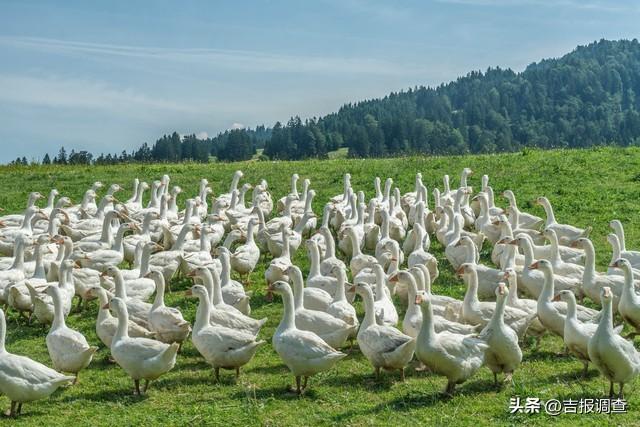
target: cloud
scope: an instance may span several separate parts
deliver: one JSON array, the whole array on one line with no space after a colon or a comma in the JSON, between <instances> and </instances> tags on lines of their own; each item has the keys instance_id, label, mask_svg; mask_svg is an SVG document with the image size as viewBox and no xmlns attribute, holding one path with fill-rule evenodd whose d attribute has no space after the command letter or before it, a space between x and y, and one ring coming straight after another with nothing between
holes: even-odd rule
<instances>
[{"instance_id":1,"label":"cloud","mask_svg":"<svg viewBox=\"0 0 640 427\"><path fill-rule=\"evenodd\" d=\"M246 126L244 124L235 122L231 125L230 129L244 129Z\"/></svg>"},{"instance_id":2,"label":"cloud","mask_svg":"<svg viewBox=\"0 0 640 427\"><path fill-rule=\"evenodd\" d=\"M290 55L256 51L201 48L176 48L154 47L92 43L32 37L8 36L0 36L0 45L21 49L30 49L44 52L69 55L76 54L83 56L133 58L144 60L196 64L217 69L227 69L246 72L326 73L388 75L402 75L425 72L425 68L409 64L400 64L389 61L371 58Z\"/></svg>"},{"instance_id":3,"label":"cloud","mask_svg":"<svg viewBox=\"0 0 640 427\"><path fill-rule=\"evenodd\" d=\"M204 139L208 139L209 137L208 133L205 131L201 131L196 134L196 138L199 139L203 140Z\"/></svg>"},{"instance_id":4,"label":"cloud","mask_svg":"<svg viewBox=\"0 0 640 427\"><path fill-rule=\"evenodd\" d=\"M444 3L465 5L480 6L503 7L508 6L517 7L527 5L531 5L543 7L566 7L570 8L592 10L614 12L639 12L640 8L636 2L630 1L611 2L596 0L522 0L518 1L510 0L435 0L439 3Z\"/></svg>"},{"instance_id":5,"label":"cloud","mask_svg":"<svg viewBox=\"0 0 640 427\"><path fill-rule=\"evenodd\" d=\"M0 101L7 103L14 103L53 108L67 108L106 111L129 115L151 110L153 112L189 113L198 112L194 108L168 100L143 94L129 88L119 88L104 82L81 79L72 80L55 77L31 77L0 74Z\"/></svg>"}]
</instances>

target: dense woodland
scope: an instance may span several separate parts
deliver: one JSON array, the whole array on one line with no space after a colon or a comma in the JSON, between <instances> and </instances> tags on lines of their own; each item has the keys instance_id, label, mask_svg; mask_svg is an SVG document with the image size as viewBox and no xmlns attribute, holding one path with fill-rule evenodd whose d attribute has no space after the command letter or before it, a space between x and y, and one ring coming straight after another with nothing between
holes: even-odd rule
<instances>
[{"instance_id":1,"label":"dense woodland","mask_svg":"<svg viewBox=\"0 0 640 427\"><path fill-rule=\"evenodd\" d=\"M231 130L201 141L193 135L180 137L177 133L163 136L151 146L146 143L132 153L92 155L84 151L67 154L63 149L53 160L46 155L42 163L96 163L186 161L207 162L212 156L222 161L246 160L254 156L258 148L264 148L261 159L290 159L323 158L331 151L347 146L349 157L377 157L413 154L437 155L518 151L524 147L541 148L578 148L599 145L640 145L640 43L636 39L617 41L602 40L579 48L561 58L544 60L530 65L520 74L509 69L491 68L485 72L475 71L452 82L435 87L418 87L391 94L385 97L346 105L336 112L323 117L304 120L294 116L285 124L278 122L271 129L260 126L255 129ZM15 161L27 163L25 158Z\"/></svg>"}]
</instances>

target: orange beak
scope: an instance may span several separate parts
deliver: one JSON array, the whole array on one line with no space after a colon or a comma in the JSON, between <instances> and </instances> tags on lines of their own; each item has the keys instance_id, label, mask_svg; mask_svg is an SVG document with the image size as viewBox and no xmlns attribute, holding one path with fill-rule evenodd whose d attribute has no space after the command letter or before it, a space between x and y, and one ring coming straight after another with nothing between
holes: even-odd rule
<instances>
[{"instance_id":1,"label":"orange beak","mask_svg":"<svg viewBox=\"0 0 640 427\"><path fill-rule=\"evenodd\" d=\"M193 294L192 290L190 289L189 289L185 291L185 296L192 296Z\"/></svg>"},{"instance_id":2,"label":"orange beak","mask_svg":"<svg viewBox=\"0 0 640 427\"><path fill-rule=\"evenodd\" d=\"M530 265L529 268L530 269L538 269L539 267L539 263L537 260L536 262Z\"/></svg>"},{"instance_id":3,"label":"orange beak","mask_svg":"<svg viewBox=\"0 0 640 427\"><path fill-rule=\"evenodd\" d=\"M108 303L104 305L100 308L105 309L109 309L110 307L109 308L109 303Z\"/></svg>"},{"instance_id":4,"label":"orange beak","mask_svg":"<svg viewBox=\"0 0 640 427\"><path fill-rule=\"evenodd\" d=\"M553 301L555 302L560 301L561 297L560 299L560 294L556 294L552 300Z\"/></svg>"}]
</instances>

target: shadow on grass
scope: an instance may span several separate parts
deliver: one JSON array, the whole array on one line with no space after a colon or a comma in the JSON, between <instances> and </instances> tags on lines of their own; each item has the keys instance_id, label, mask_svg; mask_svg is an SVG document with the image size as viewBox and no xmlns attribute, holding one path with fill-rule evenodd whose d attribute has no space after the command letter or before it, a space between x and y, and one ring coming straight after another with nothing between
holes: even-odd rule
<instances>
[{"instance_id":1,"label":"shadow on grass","mask_svg":"<svg viewBox=\"0 0 640 427\"><path fill-rule=\"evenodd\" d=\"M286 379L284 380L282 385L264 388L257 388L251 393L253 398L258 400L273 399L281 401L295 401L301 399L306 399L314 401L318 398L318 396L313 387L313 381L312 377L309 381L308 387L303 394L299 396L296 392L292 390L293 385L293 381L286 383ZM246 391L241 390L231 395L235 399L246 399L247 395ZM289 379L293 380L290 376Z\"/></svg>"},{"instance_id":2,"label":"shadow on grass","mask_svg":"<svg viewBox=\"0 0 640 427\"><path fill-rule=\"evenodd\" d=\"M119 389L104 389L94 392L88 392L66 396L60 402L75 402L79 400L86 400L94 402L103 402L107 401L112 402L117 402L126 405L132 405L146 400L149 393L153 393L153 383L149 388L146 395L139 396L133 394L134 388L132 380L130 387Z\"/></svg>"},{"instance_id":3,"label":"shadow on grass","mask_svg":"<svg viewBox=\"0 0 640 427\"><path fill-rule=\"evenodd\" d=\"M444 400L451 398L438 391L434 391L427 394L413 392L382 403L371 408L362 410L354 409L337 414L331 418L334 423L347 423L351 418L369 415L374 416L383 411L398 411L402 412L422 408L426 408L434 405Z\"/></svg>"}]
</instances>

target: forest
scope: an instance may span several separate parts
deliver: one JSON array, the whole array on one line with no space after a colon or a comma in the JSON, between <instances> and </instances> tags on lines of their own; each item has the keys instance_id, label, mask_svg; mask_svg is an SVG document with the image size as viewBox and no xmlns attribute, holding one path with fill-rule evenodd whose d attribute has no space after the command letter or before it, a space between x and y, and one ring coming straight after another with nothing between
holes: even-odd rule
<instances>
[{"instance_id":1,"label":"forest","mask_svg":"<svg viewBox=\"0 0 640 427\"><path fill-rule=\"evenodd\" d=\"M583 46L559 58L547 59L531 64L522 72L499 68L471 72L457 80L435 87L420 86L392 93L381 99L373 99L345 105L336 112L319 118L302 119L296 115L285 123L277 122L271 127L259 126L254 129L227 130L212 138L199 139L194 135L165 134L152 145L146 143L131 152L94 155L85 151L67 153L63 147L53 159L47 153L40 162L62 164L109 164L127 162L195 162L247 160L255 156L258 149L263 149L260 159L279 159L286 160L327 157L328 153L342 147L348 148L349 157L361 158L398 156L415 154L430 155L511 152L526 148L581 148L599 145L640 146L640 43L636 39L614 41L602 40ZM26 158L19 158L13 163L26 164Z\"/></svg>"}]
</instances>

